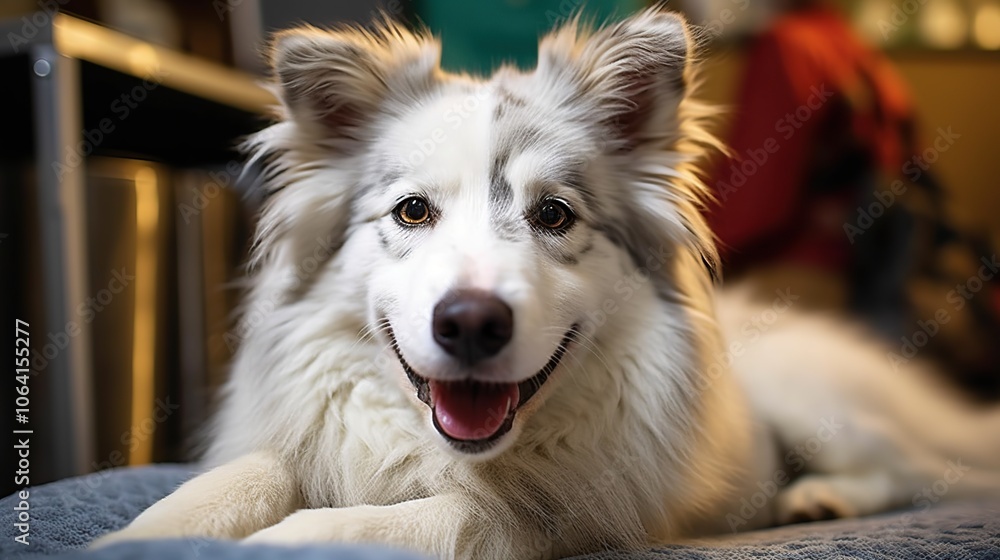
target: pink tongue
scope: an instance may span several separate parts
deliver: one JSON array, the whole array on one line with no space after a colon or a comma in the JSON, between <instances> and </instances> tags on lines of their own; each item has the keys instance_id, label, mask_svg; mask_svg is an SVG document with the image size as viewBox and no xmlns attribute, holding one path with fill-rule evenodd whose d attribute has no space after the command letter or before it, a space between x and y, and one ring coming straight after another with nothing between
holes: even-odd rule
<instances>
[{"instance_id":1,"label":"pink tongue","mask_svg":"<svg viewBox=\"0 0 1000 560\"><path fill-rule=\"evenodd\" d=\"M430 380L431 401L433 405L433 412L440 428L450 437L460 440L479 440L488 438L499 430L510 410L517 405L519 398L517 383L499 384L486 384L470 382L443 382Z\"/></svg>"}]
</instances>

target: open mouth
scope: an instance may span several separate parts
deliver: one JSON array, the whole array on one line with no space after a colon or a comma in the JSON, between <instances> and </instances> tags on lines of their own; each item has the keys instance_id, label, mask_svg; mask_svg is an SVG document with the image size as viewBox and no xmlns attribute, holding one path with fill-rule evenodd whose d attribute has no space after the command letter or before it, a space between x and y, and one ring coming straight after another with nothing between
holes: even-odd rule
<instances>
[{"instance_id":1,"label":"open mouth","mask_svg":"<svg viewBox=\"0 0 1000 560\"><path fill-rule=\"evenodd\" d=\"M403 357L393 331L389 327L388 334L394 351L408 378L415 388L417 397L431 409L434 427L457 450L471 454L480 453L489 449L511 429L516 412L536 394L559 364L569 346L576 337L578 327L574 324L567 332L546 365L532 377L518 383L495 383L472 380L452 381L443 381L426 378L416 373Z\"/></svg>"}]
</instances>

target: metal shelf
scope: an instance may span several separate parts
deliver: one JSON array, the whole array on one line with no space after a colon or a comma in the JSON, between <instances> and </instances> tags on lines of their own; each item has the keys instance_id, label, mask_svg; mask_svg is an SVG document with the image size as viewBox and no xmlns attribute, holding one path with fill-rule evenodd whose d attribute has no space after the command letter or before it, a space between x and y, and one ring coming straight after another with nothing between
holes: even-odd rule
<instances>
[{"instance_id":1,"label":"metal shelf","mask_svg":"<svg viewBox=\"0 0 1000 560\"><path fill-rule=\"evenodd\" d=\"M253 77L242 72L188 55L147 43L95 24L62 14L57 14L53 20L55 50L59 55L91 62L143 80L156 75L163 85L191 95L254 113L265 114L276 102L272 94Z\"/></svg>"},{"instance_id":2,"label":"metal shelf","mask_svg":"<svg viewBox=\"0 0 1000 560\"><path fill-rule=\"evenodd\" d=\"M101 151L189 166L236 158L229 148L236 138L263 126L276 98L254 76L191 56L166 49L65 14L40 12L23 19L0 22L0 35L9 39L0 43L5 85L0 91L8 99L11 130L25 131L18 137L8 133L3 146L6 153L22 154L34 166L44 323L50 332L56 332L74 318L74 313L88 298L85 198L86 157ZM32 483L90 472L98 462L94 450L94 373L91 366L91 325L78 320L79 331L48 363L38 387L50 415L44 436L39 436L31 449L45 464L45 472ZM119 128L113 137L81 153L80 146L87 146L85 136L116 108L108 101L108 95L137 88L154 83L157 89L136 115L110 121ZM32 333L44 344L45 332Z\"/></svg>"}]
</instances>

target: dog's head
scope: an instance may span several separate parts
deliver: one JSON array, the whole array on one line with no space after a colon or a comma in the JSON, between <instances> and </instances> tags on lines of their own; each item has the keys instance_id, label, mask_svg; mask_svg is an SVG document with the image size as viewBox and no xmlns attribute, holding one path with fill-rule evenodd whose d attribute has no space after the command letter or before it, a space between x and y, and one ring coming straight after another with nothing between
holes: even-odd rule
<instances>
[{"instance_id":1,"label":"dog's head","mask_svg":"<svg viewBox=\"0 0 1000 560\"><path fill-rule=\"evenodd\" d=\"M677 15L651 10L593 33L573 23L542 40L536 69L528 74L504 67L487 81L446 74L439 67L439 46L435 40L386 23L371 31L298 29L277 36L272 57L286 120L255 140L274 194L263 215L259 253L293 264L310 254L309 245L333 231L343 263L334 258L316 273L313 283L336 282L334 269L363 269L365 323L387 344L393 363L390 373L403 380L440 438L456 451L478 458L492 457L510 445L533 411L559 395L557 379L576 348L600 339L614 308L632 296L632 273L641 269L655 278L651 289L670 290L673 255L685 251L711 263L714 252L698 208L703 193L689 166L692 132L698 131L685 101L689 79L689 39L684 22Z\"/></svg>"}]
</instances>

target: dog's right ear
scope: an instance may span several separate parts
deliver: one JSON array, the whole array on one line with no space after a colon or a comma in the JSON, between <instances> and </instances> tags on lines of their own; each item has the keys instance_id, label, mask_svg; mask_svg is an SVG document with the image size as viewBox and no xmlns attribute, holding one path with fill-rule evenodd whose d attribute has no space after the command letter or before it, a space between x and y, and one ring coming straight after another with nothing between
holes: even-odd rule
<instances>
[{"instance_id":1,"label":"dog's right ear","mask_svg":"<svg viewBox=\"0 0 1000 560\"><path fill-rule=\"evenodd\" d=\"M439 71L440 45L434 38L424 34L416 34L393 22L385 21L372 30L344 29L329 31L308 27L279 32L274 39L271 58L273 70L278 82L281 100L294 120L305 128L322 125L321 133L332 136L354 137L359 125L369 122L379 112L393 112L396 107L391 103L395 100L412 102L433 88Z\"/></svg>"}]
</instances>

